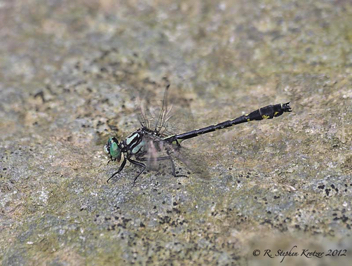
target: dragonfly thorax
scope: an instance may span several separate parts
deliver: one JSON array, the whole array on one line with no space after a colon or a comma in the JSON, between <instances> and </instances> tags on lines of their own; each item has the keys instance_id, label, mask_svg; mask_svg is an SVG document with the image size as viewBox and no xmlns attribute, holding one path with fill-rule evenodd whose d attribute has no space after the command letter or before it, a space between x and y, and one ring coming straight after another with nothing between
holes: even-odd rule
<instances>
[{"instance_id":1,"label":"dragonfly thorax","mask_svg":"<svg viewBox=\"0 0 352 266\"><path fill-rule=\"evenodd\" d=\"M143 131L142 133L139 129L138 131L134 132L123 141L124 147L124 152L126 152L131 155L136 155L144 151L144 148L145 144L143 140Z\"/></svg>"}]
</instances>

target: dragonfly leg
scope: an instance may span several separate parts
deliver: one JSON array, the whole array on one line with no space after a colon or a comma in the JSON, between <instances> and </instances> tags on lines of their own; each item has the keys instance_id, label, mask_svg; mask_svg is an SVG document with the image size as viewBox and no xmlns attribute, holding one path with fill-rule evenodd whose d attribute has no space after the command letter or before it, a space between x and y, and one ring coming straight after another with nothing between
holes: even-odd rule
<instances>
[{"instance_id":1,"label":"dragonfly leg","mask_svg":"<svg viewBox=\"0 0 352 266\"><path fill-rule=\"evenodd\" d=\"M146 169L146 165L145 164L138 161L133 160L129 158L127 158L129 162L130 162L135 165L137 165L141 167L142 167L142 169L135 177L133 182L133 186L134 186L137 179L144 171Z\"/></svg>"},{"instance_id":2,"label":"dragonfly leg","mask_svg":"<svg viewBox=\"0 0 352 266\"><path fill-rule=\"evenodd\" d=\"M188 177L185 175L178 175L176 174L175 165L171 156L172 155L167 155L169 156L164 156L156 158L157 161L169 160L171 164L172 170L172 175L175 177ZM147 159L143 157L137 159L140 161L147 161Z\"/></svg>"},{"instance_id":3,"label":"dragonfly leg","mask_svg":"<svg viewBox=\"0 0 352 266\"><path fill-rule=\"evenodd\" d=\"M188 177L185 175L180 175L176 174L175 165L172 157L169 152L167 152L168 156L167 157L170 161L172 169L172 175L175 177Z\"/></svg>"},{"instance_id":4,"label":"dragonfly leg","mask_svg":"<svg viewBox=\"0 0 352 266\"><path fill-rule=\"evenodd\" d=\"M124 159L118 170L118 171L113 174L112 175L107 181L108 184L110 180L116 175L122 171L126 163L126 159L124 157Z\"/></svg>"}]
</instances>

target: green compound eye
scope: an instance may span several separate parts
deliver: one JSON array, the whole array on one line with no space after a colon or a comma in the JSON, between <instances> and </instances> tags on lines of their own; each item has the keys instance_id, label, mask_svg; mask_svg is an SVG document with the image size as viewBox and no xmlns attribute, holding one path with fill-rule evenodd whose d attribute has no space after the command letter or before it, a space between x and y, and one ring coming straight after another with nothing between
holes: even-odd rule
<instances>
[{"instance_id":1,"label":"green compound eye","mask_svg":"<svg viewBox=\"0 0 352 266\"><path fill-rule=\"evenodd\" d=\"M106 153L110 155L112 160L115 160L120 161L121 157L121 150L118 144L118 140L114 137L110 137L112 138L109 138L107 145L104 146L104 149Z\"/></svg>"}]
</instances>

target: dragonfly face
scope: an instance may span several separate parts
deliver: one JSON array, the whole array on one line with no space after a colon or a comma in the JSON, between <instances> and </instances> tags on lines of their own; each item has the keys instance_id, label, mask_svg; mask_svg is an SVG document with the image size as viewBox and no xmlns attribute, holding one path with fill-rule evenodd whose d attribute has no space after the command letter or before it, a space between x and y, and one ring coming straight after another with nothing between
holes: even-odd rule
<instances>
[{"instance_id":1,"label":"dragonfly face","mask_svg":"<svg viewBox=\"0 0 352 266\"><path fill-rule=\"evenodd\" d=\"M107 144L104 147L104 151L109 155L111 160L116 161L116 160L119 162L121 158L121 148L119 144L117 139L114 137L110 137Z\"/></svg>"}]
</instances>

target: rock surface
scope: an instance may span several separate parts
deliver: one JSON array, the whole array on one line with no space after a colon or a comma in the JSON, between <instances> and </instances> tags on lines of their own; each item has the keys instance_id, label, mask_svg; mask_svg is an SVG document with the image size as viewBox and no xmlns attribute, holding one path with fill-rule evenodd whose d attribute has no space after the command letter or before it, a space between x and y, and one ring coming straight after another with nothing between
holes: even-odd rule
<instances>
[{"instance_id":1,"label":"rock surface","mask_svg":"<svg viewBox=\"0 0 352 266\"><path fill-rule=\"evenodd\" d=\"M352 149L352 22L352 6L349 1L163 1L32 1L3 1L0 5L0 209L0 259L3 265L123 265L129 264L198 265L282 265L279 261L299 265L317 265L346 264L351 255ZM244 124L226 130L218 131L182 143L207 169L211 178L207 181L192 173L176 178L167 172L145 172L132 187L132 180L139 169L129 164L111 184L105 182L118 167L116 163L109 163L102 149L109 136L116 135L121 140L139 127L137 117L138 99L143 99L151 106L160 105L164 89L163 77L167 77L171 84L170 98L184 119L174 121L178 128L193 129L231 119L265 105L290 101L294 112L274 119ZM324 253L321 258L316 254L302 253L304 249ZM181 162L176 164L180 171L188 171ZM275 256L280 249L292 253L281 253Z\"/></svg>"}]
</instances>

